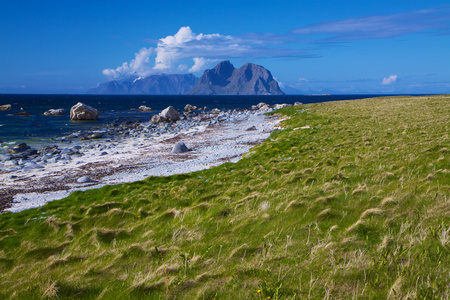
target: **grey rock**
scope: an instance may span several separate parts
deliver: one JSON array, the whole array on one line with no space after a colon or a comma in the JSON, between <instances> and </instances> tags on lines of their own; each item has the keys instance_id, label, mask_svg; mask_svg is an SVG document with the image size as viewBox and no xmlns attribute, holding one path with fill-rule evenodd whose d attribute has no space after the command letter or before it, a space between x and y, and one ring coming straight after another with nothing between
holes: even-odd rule
<instances>
[{"instance_id":1,"label":"grey rock","mask_svg":"<svg viewBox=\"0 0 450 300\"><path fill-rule=\"evenodd\" d=\"M62 150L61 153L61 154L65 155L63 154L68 154L69 155L73 153L72 149L68 148L66 148Z\"/></svg>"},{"instance_id":2,"label":"grey rock","mask_svg":"<svg viewBox=\"0 0 450 300\"><path fill-rule=\"evenodd\" d=\"M78 184L79 183L87 183L96 182L96 181L86 176L84 176L77 179Z\"/></svg>"},{"instance_id":3,"label":"grey rock","mask_svg":"<svg viewBox=\"0 0 450 300\"><path fill-rule=\"evenodd\" d=\"M184 153L190 151L190 149L184 144L185 143L181 141L174 145L174 147L172 149L171 153Z\"/></svg>"},{"instance_id":4,"label":"grey rock","mask_svg":"<svg viewBox=\"0 0 450 300\"><path fill-rule=\"evenodd\" d=\"M254 131L258 129L254 126L252 126L248 128L247 127L246 131Z\"/></svg>"},{"instance_id":5,"label":"grey rock","mask_svg":"<svg viewBox=\"0 0 450 300\"><path fill-rule=\"evenodd\" d=\"M26 150L15 155L14 154L14 158L28 158L29 156L36 155L38 153L36 149L28 149Z\"/></svg>"},{"instance_id":6,"label":"grey rock","mask_svg":"<svg viewBox=\"0 0 450 300\"><path fill-rule=\"evenodd\" d=\"M96 132L94 133L93 133L89 135L88 136L89 139L99 139L103 137L104 133L102 132Z\"/></svg>"},{"instance_id":7,"label":"grey rock","mask_svg":"<svg viewBox=\"0 0 450 300\"><path fill-rule=\"evenodd\" d=\"M9 161L5 161L4 166L7 167L16 166L18 165L18 161L16 160L7 160Z\"/></svg>"},{"instance_id":8,"label":"grey rock","mask_svg":"<svg viewBox=\"0 0 450 300\"><path fill-rule=\"evenodd\" d=\"M90 106L80 102L79 102L71 108L70 113L70 119L73 120L98 120L98 111L94 108Z\"/></svg>"},{"instance_id":9,"label":"grey rock","mask_svg":"<svg viewBox=\"0 0 450 300\"><path fill-rule=\"evenodd\" d=\"M0 154L0 162L4 162L10 160L13 156L9 154Z\"/></svg>"},{"instance_id":10,"label":"grey rock","mask_svg":"<svg viewBox=\"0 0 450 300\"><path fill-rule=\"evenodd\" d=\"M23 171L26 172L37 169L41 169L44 168L42 165L34 163L35 162L28 162L24 164L24 166Z\"/></svg>"},{"instance_id":11,"label":"grey rock","mask_svg":"<svg viewBox=\"0 0 450 300\"><path fill-rule=\"evenodd\" d=\"M31 148L25 143L21 143L11 148L7 148L6 151L11 154L17 154L25 151Z\"/></svg>"},{"instance_id":12,"label":"grey rock","mask_svg":"<svg viewBox=\"0 0 450 300\"><path fill-rule=\"evenodd\" d=\"M166 120L165 118L159 115L154 115L151 120L152 123L158 123L165 122Z\"/></svg>"},{"instance_id":13,"label":"grey rock","mask_svg":"<svg viewBox=\"0 0 450 300\"><path fill-rule=\"evenodd\" d=\"M5 172L10 173L8 172L13 172L17 171L21 169L21 167L15 166L14 167L10 167L5 169Z\"/></svg>"},{"instance_id":14,"label":"grey rock","mask_svg":"<svg viewBox=\"0 0 450 300\"><path fill-rule=\"evenodd\" d=\"M103 156L108 154L108 152L104 151L100 153L99 156Z\"/></svg>"},{"instance_id":15,"label":"grey rock","mask_svg":"<svg viewBox=\"0 0 450 300\"><path fill-rule=\"evenodd\" d=\"M304 104L300 102L296 102L295 101L294 106L302 105Z\"/></svg>"}]
</instances>

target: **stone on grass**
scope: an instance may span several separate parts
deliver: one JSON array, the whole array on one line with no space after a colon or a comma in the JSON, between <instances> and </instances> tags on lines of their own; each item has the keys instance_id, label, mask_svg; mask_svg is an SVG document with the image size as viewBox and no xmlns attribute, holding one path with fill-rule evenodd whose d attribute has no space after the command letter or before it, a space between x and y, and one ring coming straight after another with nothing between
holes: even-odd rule
<instances>
[{"instance_id":1,"label":"stone on grass","mask_svg":"<svg viewBox=\"0 0 450 300\"><path fill-rule=\"evenodd\" d=\"M80 102L79 102L71 108L70 113L70 119L73 120L98 120L98 110L90 106Z\"/></svg>"},{"instance_id":2,"label":"stone on grass","mask_svg":"<svg viewBox=\"0 0 450 300\"><path fill-rule=\"evenodd\" d=\"M289 104L276 104L274 107L274 109L280 109L286 107L293 106Z\"/></svg>"}]
</instances>

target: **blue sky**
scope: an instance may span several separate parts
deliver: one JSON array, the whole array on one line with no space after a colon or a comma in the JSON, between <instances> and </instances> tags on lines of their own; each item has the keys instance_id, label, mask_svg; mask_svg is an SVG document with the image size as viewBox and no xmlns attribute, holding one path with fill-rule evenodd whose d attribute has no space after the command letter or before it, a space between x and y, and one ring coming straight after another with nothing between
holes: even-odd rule
<instances>
[{"instance_id":1,"label":"blue sky","mask_svg":"<svg viewBox=\"0 0 450 300\"><path fill-rule=\"evenodd\" d=\"M139 76L162 73L193 73L199 77L206 68L211 68L220 61L228 59L237 67L249 61L267 67L286 90L290 87L303 94L320 93L350 94L379 93L415 94L420 93L450 93L450 6L447 1L386 0L372 1L321 0L299 1L232 0L184 1L49 1L17 1L2 1L0 15L0 93L82 93L102 82L135 74Z\"/></svg>"}]
</instances>

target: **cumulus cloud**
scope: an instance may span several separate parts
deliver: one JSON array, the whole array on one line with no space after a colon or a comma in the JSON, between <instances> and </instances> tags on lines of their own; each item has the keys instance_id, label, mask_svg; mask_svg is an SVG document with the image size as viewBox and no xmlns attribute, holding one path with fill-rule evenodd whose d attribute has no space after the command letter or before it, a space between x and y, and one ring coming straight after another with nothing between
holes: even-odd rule
<instances>
[{"instance_id":1,"label":"cumulus cloud","mask_svg":"<svg viewBox=\"0 0 450 300\"><path fill-rule=\"evenodd\" d=\"M204 70L209 64L214 63L218 61L217 59L206 59L202 57L195 57L193 58L194 64L188 71L191 72L198 72Z\"/></svg>"},{"instance_id":2,"label":"cumulus cloud","mask_svg":"<svg viewBox=\"0 0 450 300\"><path fill-rule=\"evenodd\" d=\"M151 74L151 67L149 61L151 56L153 52L153 48L140 48L139 52L135 53L135 58L129 63L125 62L120 66L115 69L105 69L101 72L106 76L113 79L117 79L121 77L126 76L134 75L143 77L147 76Z\"/></svg>"},{"instance_id":3,"label":"cumulus cloud","mask_svg":"<svg viewBox=\"0 0 450 300\"><path fill-rule=\"evenodd\" d=\"M390 75L389 77L385 78L383 78L382 83L384 85L390 85L396 82L396 81L398 77L397 75Z\"/></svg>"},{"instance_id":4,"label":"cumulus cloud","mask_svg":"<svg viewBox=\"0 0 450 300\"><path fill-rule=\"evenodd\" d=\"M107 69L103 70L103 74L110 78L118 79L132 75L141 76L141 77L159 73L182 72L199 72L217 62L224 59L241 58L252 59L266 57L315 57L304 52L303 50L284 47L279 46L284 37L270 34L249 34L238 36L223 35L218 33L207 34L201 33L195 34L188 25L180 28L176 34L165 37L158 40L156 48L143 48L137 53L135 53L135 58L130 62L125 62L120 66L115 69ZM154 56L154 64L151 63Z\"/></svg>"}]
</instances>

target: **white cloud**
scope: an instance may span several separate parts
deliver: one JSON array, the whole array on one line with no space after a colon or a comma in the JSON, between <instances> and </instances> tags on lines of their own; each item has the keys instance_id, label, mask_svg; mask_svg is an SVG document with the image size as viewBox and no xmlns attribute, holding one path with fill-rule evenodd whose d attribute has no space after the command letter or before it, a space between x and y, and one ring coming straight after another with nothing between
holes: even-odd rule
<instances>
[{"instance_id":1,"label":"white cloud","mask_svg":"<svg viewBox=\"0 0 450 300\"><path fill-rule=\"evenodd\" d=\"M194 65L190 68L189 72L194 72L201 71L207 64L217 60L217 55L218 56L226 57L223 52L234 45L230 45L233 40L232 36L226 36L218 34L195 34L188 25L185 27L181 27L175 35L161 38L157 44L154 70L169 71L173 68L173 65L176 61L188 58L192 58L194 61ZM216 59L207 59L204 57L215 57Z\"/></svg>"},{"instance_id":2,"label":"white cloud","mask_svg":"<svg viewBox=\"0 0 450 300\"><path fill-rule=\"evenodd\" d=\"M398 77L397 75L390 75L389 77L385 78L383 78L382 83L384 85L390 85L396 82L396 81Z\"/></svg>"},{"instance_id":3,"label":"white cloud","mask_svg":"<svg viewBox=\"0 0 450 300\"><path fill-rule=\"evenodd\" d=\"M215 59L206 59L202 57L195 57L193 58L194 64L188 71L191 72L198 72L204 70L207 66L208 65L218 61Z\"/></svg>"},{"instance_id":4,"label":"white cloud","mask_svg":"<svg viewBox=\"0 0 450 300\"><path fill-rule=\"evenodd\" d=\"M187 71L192 72L198 72L221 60L239 58L252 59L266 57L313 57L300 49L290 49L283 47L271 47L279 44L284 37L267 34L253 34L238 36L223 35L218 33L206 34L202 33L198 34L194 33L188 25L180 28L177 33L159 39L156 48L142 48L135 54L135 58L129 62L125 62L120 66L114 69L106 69L101 72L111 79L118 79L132 75L144 77L153 74L162 73L183 72ZM150 63L154 56L154 64ZM188 64L192 59L193 65Z\"/></svg>"},{"instance_id":5,"label":"white cloud","mask_svg":"<svg viewBox=\"0 0 450 300\"><path fill-rule=\"evenodd\" d=\"M135 53L135 58L129 63L125 62L120 66L115 69L104 69L102 72L104 75L112 79L117 79L124 76L136 75L137 76L143 77L147 76L151 74L151 68L149 62L150 57L153 52L153 48L141 48L138 53Z\"/></svg>"}]
</instances>

